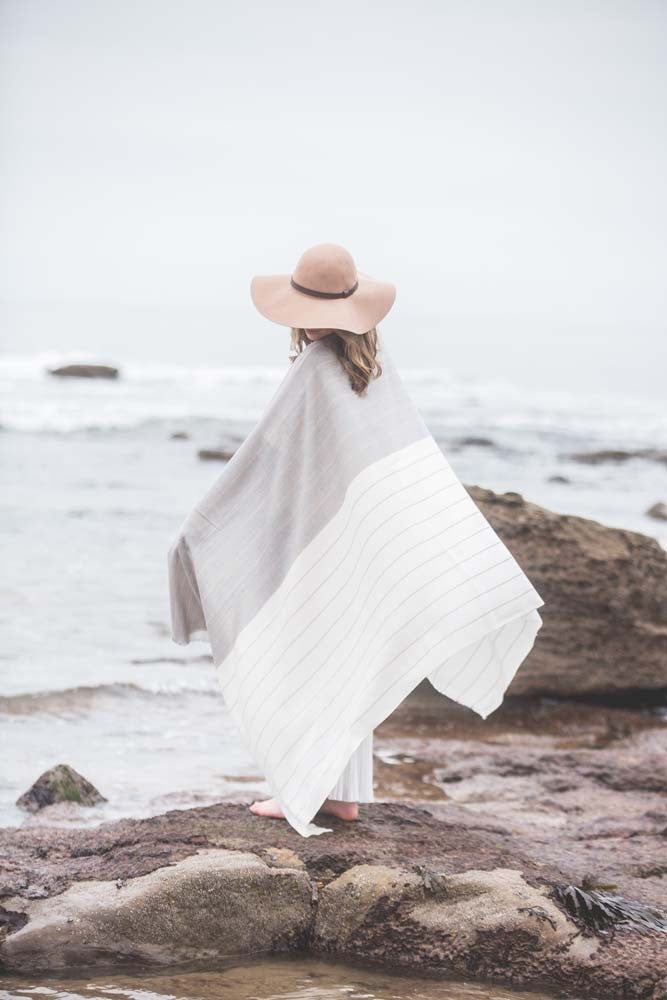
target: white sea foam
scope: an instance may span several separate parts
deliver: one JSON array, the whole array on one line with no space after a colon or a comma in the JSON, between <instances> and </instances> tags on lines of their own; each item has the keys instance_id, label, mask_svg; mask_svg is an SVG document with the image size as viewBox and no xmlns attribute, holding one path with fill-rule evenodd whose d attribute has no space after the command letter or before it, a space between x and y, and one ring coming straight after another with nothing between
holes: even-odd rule
<instances>
[{"instance_id":1,"label":"white sea foam","mask_svg":"<svg viewBox=\"0 0 667 1000\"><path fill-rule=\"evenodd\" d=\"M0 355L0 424L6 429L39 432L67 432L89 429L129 429L153 421L172 422L211 419L223 422L248 424L255 421L286 371L286 367L185 365L127 360L119 362L121 373L119 380L60 378L47 374L52 366L77 362L113 364L108 358L50 352L27 356ZM605 442L614 447L656 446L667 439L667 409L656 400L592 392L585 394L514 386L504 378L459 379L446 370L403 370L403 375L417 405L436 429L444 425L478 435L480 428L514 434Z\"/></svg>"}]
</instances>

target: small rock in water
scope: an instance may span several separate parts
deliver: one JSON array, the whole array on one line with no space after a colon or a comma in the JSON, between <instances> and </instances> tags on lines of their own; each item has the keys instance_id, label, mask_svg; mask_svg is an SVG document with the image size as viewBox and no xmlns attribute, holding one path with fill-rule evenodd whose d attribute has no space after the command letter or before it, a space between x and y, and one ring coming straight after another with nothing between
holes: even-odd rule
<instances>
[{"instance_id":1,"label":"small rock in water","mask_svg":"<svg viewBox=\"0 0 667 1000\"><path fill-rule=\"evenodd\" d=\"M486 437L476 436L467 436L458 439L455 443L459 446L464 447L472 446L481 447L495 447L495 442L491 439Z\"/></svg>"},{"instance_id":2,"label":"small rock in water","mask_svg":"<svg viewBox=\"0 0 667 1000\"><path fill-rule=\"evenodd\" d=\"M667 503L661 502L656 502L646 511L646 515L655 519L667 521Z\"/></svg>"},{"instance_id":3,"label":"small rock in water","mask_svg":"<svg viewBox=\"0 0 667 1000\"><path fill-rule=\"evenodd\" d=\"M119 369L113 366L97 364L68 364L56 368L48 369L49 374L60 377L100 378L109 379L116 379L119 375Z\"/></svg>"},{"instance_id":4,"label":"small rock in water","mask_svg":"<svg viewBox=\"0 0 667 1000\"><path fill-rule=\"evenodd\" d=\"M572 481L568 477L560 474L555 474L548 477L548 481L550 482L564 484L568 484Z\"/></svg>"},{"instance_id":5,"label":"small rock in water","mask_svg":"<svg viewBox=\"0 0 667 1000\"><path fill-rule=\"evenodd\" d=\"M200 449L198 452L198 456L201 460L224 461L229 461L235 452L222 449Z\"/></svg>"},{"instance_id":6,"label":"small rock in water","mask_svg":"<svg viewBox=\"0 0 667 1000\"><path fill-rule=\"evenodd\" d=\"M186 431L176 431L171 433L170 438L172 440L190 440L190 434Z\"/></svg>"},{"instance_id":7,"label":"small rock in water","mask_svg":"<svg viewBox=\"0 0 667 1000\"><path fill-rule=\"evenodd\" d=\"M44 772L31 787L28 791L17 800L17 805L31 812L35 812L47 806L58 802L71 801L83 806L93 806L101 802L107 801L91 783L67 764L60 764Z\"/></svg>"}]
</instances>

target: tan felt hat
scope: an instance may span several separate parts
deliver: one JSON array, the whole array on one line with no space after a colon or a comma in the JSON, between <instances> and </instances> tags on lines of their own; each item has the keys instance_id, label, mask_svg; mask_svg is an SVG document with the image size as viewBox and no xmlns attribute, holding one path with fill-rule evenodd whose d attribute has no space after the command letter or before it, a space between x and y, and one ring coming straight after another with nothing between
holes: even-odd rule
<instances>
[{"instance_id":1,"label":"tan felt hat","mask_svg":"<svg viewBox=\"0 0 667 1000\"><path fill-rule=\"evenodd\" d=\"M345 248L336 244L322 243L307 249L299 259L292 274L259 275L252 278L250 291L253 303L261 314L280 325L309 329L336 329L362 334L372 329L385 317L395 300L396 289L393 284L380 281L357 271L353 258Z\"/></svg>"}]
</instances>

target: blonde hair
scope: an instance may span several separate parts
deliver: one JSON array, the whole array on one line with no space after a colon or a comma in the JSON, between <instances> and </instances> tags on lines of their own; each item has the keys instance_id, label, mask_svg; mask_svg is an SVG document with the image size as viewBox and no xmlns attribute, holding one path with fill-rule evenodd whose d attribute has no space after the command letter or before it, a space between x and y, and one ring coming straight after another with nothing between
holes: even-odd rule
<instances>
[{"instance_id":1,"label":"blonde hair","mask_svg":"<svg viewBox=\"0 0 667 1000\"><path fill-rule=\"evenodd\" d=\"M374 326L372 329L360 335L343 330L336 329L321 339L336 353L349 380L351 388L359 395L364 395L371 378L378 378L382 373L382 368L377 356L379 343L377 330ZM290 360L292 361L311 343L304 328L291 328L291 341Z\"/></svg>"}]
</instances>

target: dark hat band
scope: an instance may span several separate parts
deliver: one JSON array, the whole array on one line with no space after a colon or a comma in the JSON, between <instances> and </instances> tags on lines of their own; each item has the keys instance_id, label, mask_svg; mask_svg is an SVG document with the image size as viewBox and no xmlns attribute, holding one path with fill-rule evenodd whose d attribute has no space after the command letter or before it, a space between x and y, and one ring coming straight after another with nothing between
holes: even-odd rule
<instances>
[{"instance_id":1,"label":"dark hat band","mask_svg":"<svg viewBox=\"0 0 667 1000\"><path fill-rule=\"evenodd\" d=\"M325 292L307 288L295 282L293 278L290 278L292 287L301 292L316 297L330 299L346 298L353 294L358 287L358 281L350 288L341 292Z\"/></svg>"}]
</instances>

